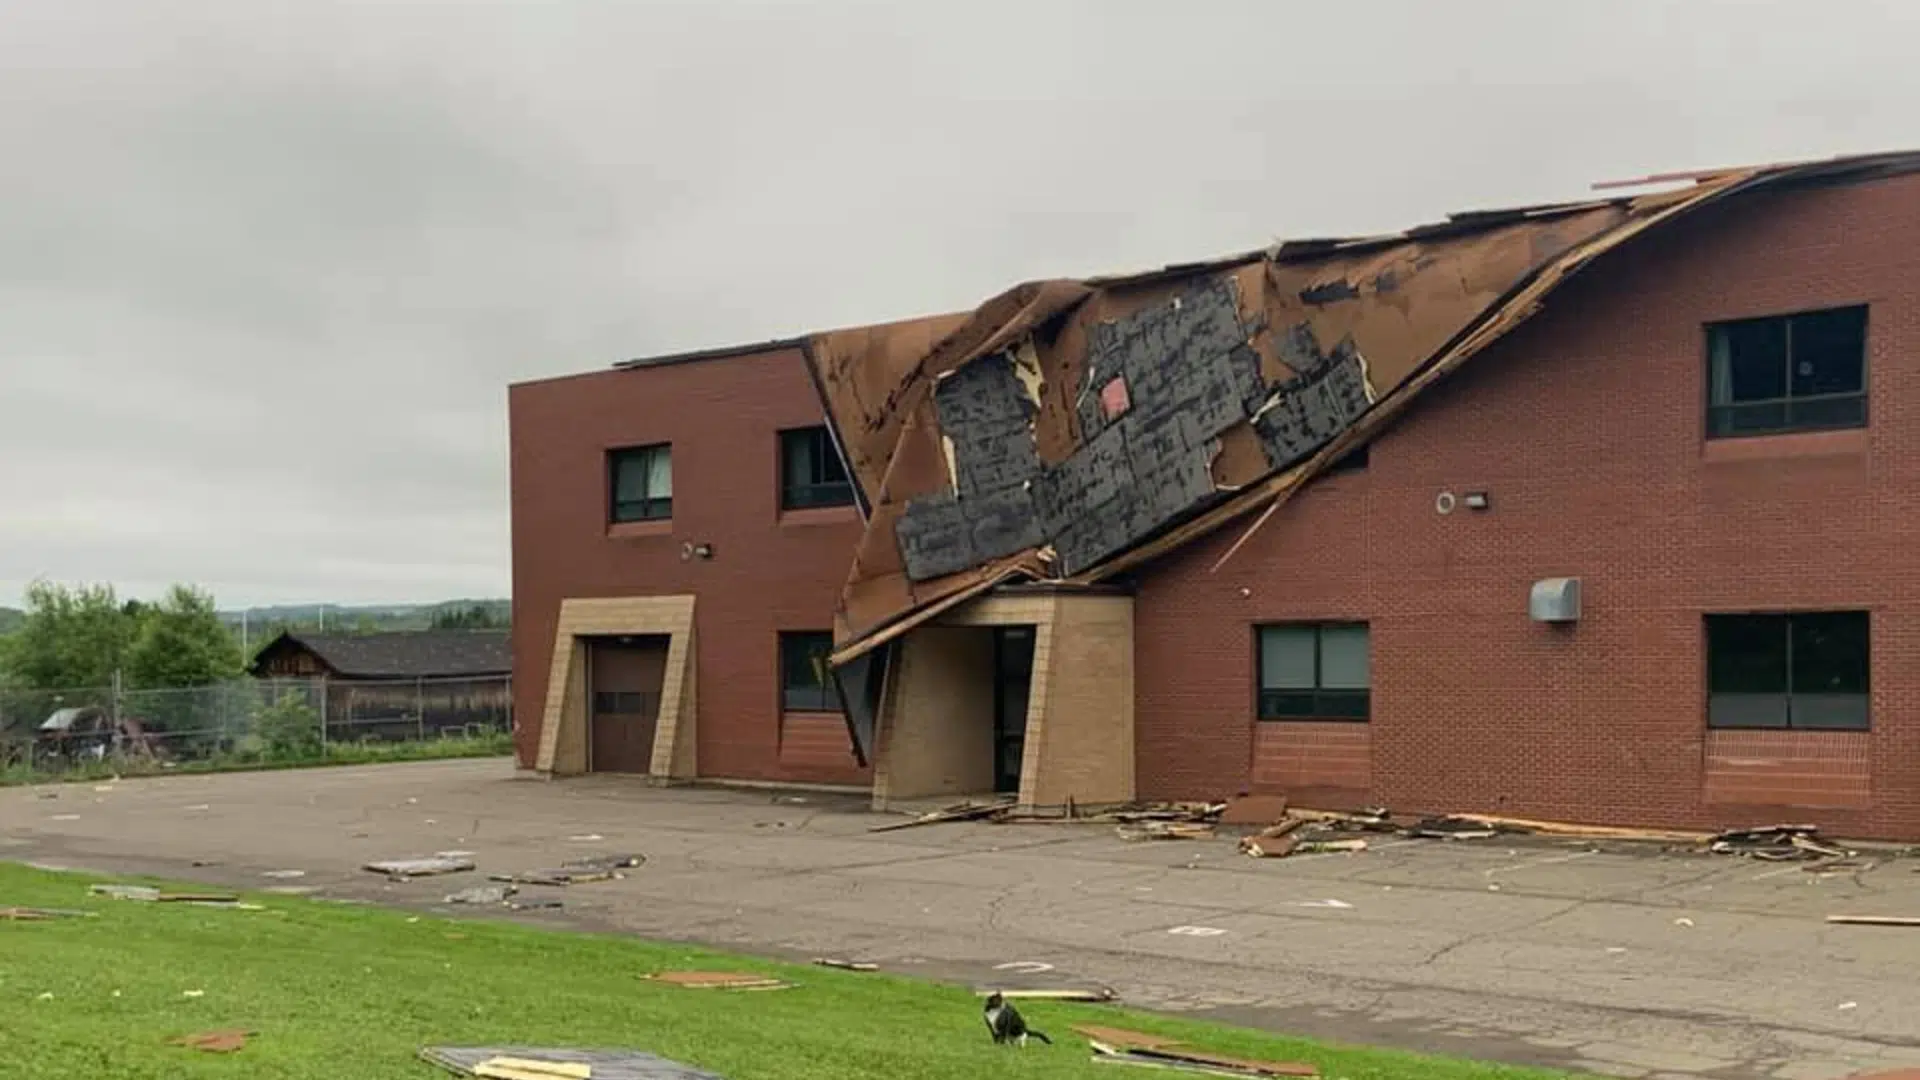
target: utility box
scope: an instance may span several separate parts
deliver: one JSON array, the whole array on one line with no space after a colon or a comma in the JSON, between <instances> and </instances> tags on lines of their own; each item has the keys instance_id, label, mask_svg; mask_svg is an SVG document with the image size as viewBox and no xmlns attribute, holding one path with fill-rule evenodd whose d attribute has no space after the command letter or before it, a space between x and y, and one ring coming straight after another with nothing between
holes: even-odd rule
<instances>
[{"instance_id":1,"label":"utility box","mask_svg":"<svg viewBox=\"0 0 1920 1080\"><path fill-rule=\"evenodd\" d=\"M1558 577L1538 580L1531 585L1528 605L1530 618L1535 622L1566 623L1579 621L1581 614L1581 579L1574 577Z\"/></svg>"}]
</instances>

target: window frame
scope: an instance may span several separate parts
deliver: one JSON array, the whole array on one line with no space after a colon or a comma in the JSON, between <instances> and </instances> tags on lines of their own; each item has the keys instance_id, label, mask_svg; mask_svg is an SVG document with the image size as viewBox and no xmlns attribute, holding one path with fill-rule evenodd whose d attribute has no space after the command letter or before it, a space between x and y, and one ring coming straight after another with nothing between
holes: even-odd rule
<instances>
[{"instance_id":1,"label":"window frame","mask_svg":"<svg viewBox=\"0 0 1920 1080\"><path fill-rule=\"evenodd\" d=\"M1846 608L1830 610L1814 609L1706 612L1701 621L1705 728L1710 731L1806 732L1821 733L1867 733L1873 730L1872 686L1873 618L1870 608ZM1858 697L1861 707L1859 723L1795 723L1795 698L1812 698L1812 692L1795 692L1795 620L1837 616L1857 616L1863 621L1863 655L1858 658L1862 671L1860 691L1837 696ZM1781 655L1783 689L1777 694L1715 690L1714 624L1716 620L1777 619L1783 640ZM1778 724L1716 720L1714 705L1716 696L1737 696L1757 697L1777 696L1784 699L1784 721Z\"/></svg>"},{"instance_id":2,"label":"window frame","mask_svg":"<svg viewBox=\"0 0 1920 1080\"><path fill-rule=\"evenodd\" d=\"M1870 425L1870 359L1872 327L1871 303L1864 301L1770 314L1715 320L1703 324L1703 426L1706 440L1761 437L1864 429ZM1860 318L1859 391L1794 395L1793 326L1803 318L1856 311ZM1774 322L1784 323L1784 397L1715 402L1715 347L1718 337L1733 328ZM1858 416L1837 421L1795 420L1793 411L1796 402L1813 406L1844 401L1858 401ZM1747 428L1729 428L1729 421L1741 412L1774 407L1781 410L1780 424Z\"/></svg>"},{"instance_id":3,"label":"window frame","mask_svg":"<svg viewBox=\"0 0 1920 1080\"><path fill-rule=\"evenodd\" d=\"M1363 620L1306 620L1256 623L1253 628L1253 683L1255 720L1259 723L1370 723L1372 715L1372 639L1370 622ZM1270 629L1312 630L1314 645L1314 687L1310 690L1276 688L1271 690L1264 685L1265 663L1265 631ZM1365 634L1368 664L1366 688L1325 688L1323 664L1325 632L1329 629L1358 629ZM1267 708L1268 694L1312 697L1312 709L1307 712ZM1358 716L1351 708L1343 710L1327 707L1322 698L1359 699Z\"/></svg>"},{"instance_id":4,"label":"window frame","mask_svg":"<svg viewBox=\"0 0 1920 1080\"><path fill-rule=\"evenodd\" d=\"M614 448L606 451L607 522L611 525L671 521L673 497L671 491L673 462L672 445L670 441ZM620 481L624 462L633 461L650 477L653 458L655 454L665 454L667 461L669 492L665 497L648 496L638 500L622 500L620 496ZM631 515L622 514L622 505L640 504L641 512Z\"/></svg>"},{"instance_id":5,"label":"window frame","mask_svg":"<svg viewBox=\"0 0 1920 1080\"><path fill-rule=\"evenodd\" d=\"M831 631L805 630L790 630L777 633L777 655L780 680L781 713L843 713L838 684L830 670L823 671L818 685L797 685L791 681L794 661L802 657L820 656L824 665L824 657L831 655L833 640ZM807 648L810 643L824 648Z\"/></svg>"},{"instance_id":6,"label":"window frame","mask_svg":"<svg viewBox=\"0 0 1920 1080\"><path fill-rule=\"evenodd\" d=\"M778 432L777 440L778 448L777 460L779 491L779 507L782 512L856 505L853 483L827 426L814 425L806 427L785 429ZM816 479L805 485L793 485L788 469L793 441L803 438L813 441L813 473ZM817 478L829 470L839 472L839 480ZM794 498L796 490L813 494L800 499Z\"/></svg>"}]
</instances>

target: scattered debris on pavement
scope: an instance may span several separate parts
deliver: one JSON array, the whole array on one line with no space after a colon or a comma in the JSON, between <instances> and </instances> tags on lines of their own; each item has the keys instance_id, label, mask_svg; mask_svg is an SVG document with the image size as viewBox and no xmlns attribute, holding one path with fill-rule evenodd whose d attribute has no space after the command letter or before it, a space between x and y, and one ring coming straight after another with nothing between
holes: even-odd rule
<instances>
[{"instance_id":1,"label":"scattered debris on pavement","mask_svg":"<svg viewBox=\"0 0 1920 1080\"><path fill-rule=\"evenodd\" d=\"M1308 823L1304 818L1288 818L1270 825L1251 835L1239 839L1238 848L1241 852L1255 858L1278 858L1291 854L1300 842L1290 835Z\"/></svg>"},{"instance_id":2,"label":"scattered debris on pavement","mask_svg":"<svg viewBox=\"0 0 1920 1080\"><path fill-rule=\"evenodd\" d=\"M879 970L879 965L876 963L834 958L813 958L812 964L845 970L861 972L871 972Z\"/></svg>"},{"instance_id":3,"label":"scattered debris on pavement","mask_svg":"<svg viewBox=\"0 0 1920 1080\"><path fill-rule=\"evenodd\" d=\"M46 921L67 918L83 918L98 917L96 912L78 910L7 906L0 906L0 921Z\"/></svg>"},{"instance_id":4,"label":"scattered debris on pavement","mask_svg":"<svg viewBox=\"0 0 1920 1080\"><path fill-rule=\"evenodd\" d=\"M1492 825L1471 818L1449 815L1425 818L1406 830L1405 835L1414 838L1441 839L1448 840L1487 839L1499 835L1499 830Z\"/></svg>"},{"instance_id":5,"label":"scattered debris on pavement","mask_svg":"<svg viewBox=\"0 0 1920 1080\"><path fill-rule=\"evenodd\" d=\"M263 877L278 879L297 879L305 876L306 871L298 869L283 869L262 872Z\"/></svg>"},{"instance_id":6,"label":"scattered debris on pavement","mask_svg":"<svg viewBox=\"0 0 1920 1080\"><path fill-rule=\"evenodd\" d=\"M1007 999L1029 999L1074 1002L1110 1002L1118 999L1117 992L1109 987L1095 987L1063 988L1018 988L1014 989L998 988L976 989L976 996L984 998L997 992Z\"/></svg>"},{"instance_id":7,"label":"scattered debris on pavement","mask_svg":"<svg viewBox=\"0 0 1920 1080\"><path fill-rule=\"evenodd\" d=\"M1820 838L1817 825L1777 825L1768 827L1730 830L1715 835L1709 839L1708 849L1711 853L1747 856L1765 861L1825 860L1841 860L1853 857L1857 853L1826 843Z\"/></svg>"},{"instance_id":8,"label":"scattered debris on pavement","mask_svg":"<svg viewBox=\"0 0 1920 1080\"><path fill-rule=\"evenodd\" d=\"M490 881L518 884L561 886L621 878L620 870L638 867L644 863L645 857L638 854L598 856L566 861L556 868L531 870L517 873L500 873L489 875Z\"/></svg>"},{"instance_id":9,"label":"scattered debris on pavement","mask_svg":"<svg viewBox=\"0 0 1920 1080\"><path fill-rule=\"evenodd\" d=\"M249 1038L257 1036L259 1032L240 1030L220 1030L181 1036L168 1040L169 1044L212 1053L233 1053L245 1047Z\"/></svg>"},{"instance_id":10,"label":"scattered debris on pavement","mask_svg":"<svg viewBox=\"0 0 1920 1080\"><path fill-rule=\"evenodd\" d=\"M148 886L113 884L96 884L89 887L90 894L131 901L177 903L258 910L260 905L243 904L238 895L229 893L166 892L158 888Z\"/></svg>"},{"instance_id":11,"label":"scattered debris on pavement","mask_svg":"<svg viewBox=\"0 0 1920 1080\"><path fill-rule=\"evenodd\" d=\"M775 990L792 988L792 984L773 977L739 972L684 971L668 971L649 974L643 977L649 980L687 988L735 989L740 990Z\"/></svg>"},{"instance_id":12,"label":"scattered debris on pavement","mask_svg":"<svg viewBox=\"0 0 1920 1080\"><path fill-rule=\"evenodd\" d=\"M1010 814L1017 806L1017 799L1006 799L997 802L979 803L968 802L921 814L903 821L889 822L869 827L868 831L874 833L885 832L937 823L976 820Z\"/></svg>"},{"instance_id":13,"label":"scattered debris on pavement","mask_svg":"<svg viewBox=\"0 0 1920 1080\"><path fill-rule=\"evenodd\" d=\"M724 1080L718 1075L640 1051L591 1051L514 1047L424 1047L419 1053L420 1059L456 1075L501 1080Z\"/></svg>"},{"instance_id":14,"label":"scattered debris on pavement","mask_svg":"<svg viewBox=\"0 0 1920 1080\"><path fill-rule=\"evenodd\" d=\"M1176 839L1193 840L1210 839L1215 836L1215 827L1208 823L1150 820L1134 824L1122 824L1114 826L1116 834L1120 839L1131 841L1158 839Z\"/></svg>"},{"instance_id":15,"label":"scattered debris on pavement","mask_svg":"<svg viewBox=\"0 0 1920 1080\"><path fill-rule=\"evenodd\" d=\"M1291 1077L1312 1078L1320 1076L1319 1068L1309 1063L1264 1061L1238 1058L1187 1049L1179 1041L1137 1032L1089 1026L1075 1026L1073 1030L1087 1038L1096 1062L1145 1066L1219 1076L1266 1078Z\"/></svg>"},{"instance_id":16,"label":"scattered debris on pavement","mask_svg":"<svg viewBox=\"0 0 1920 1080\"><path fill-rule=\"evenodd\" d=\"M444 902L451 904L486 905L503 905L519 891L517 886L511 884L476 886L454 892L444 897Z\"/></svg>"},{"instance_id":17,"label":"scattered debris on pavement","mask_svg":"<svg viewBox=\"0 0 1920 1080\"><path fill-rule=\"evenodd\" d=\"M1869 915L1836 914L1827 916L1825 922L1832 924L1840 924L1909 927L1920 927L1920 917Z\"/></svg>"},{"instance_id":18,"label":"scattered debris on pavement","mask_svg":"<svg viewBox=\"0 0 1920 1080\"><path fill-rule=\"evenodd\" d=\"M1262 795L1244 794L1228 800L1218 820L1222 825L1262 825L1283 820L1287 817L1288 799L1281 795Z\"/></svg>"},{"instance_id":19,"label":"scattered debris on pavement","mask_svg":"<svg viewBox=\"0 0 1920 1080\"><path fill-rule=\"evenodd\" d=\"M371 872L384 874L393 879L407 879L415 877L440 875L471 871L477 866L470 858L450 858L436 856L424 858L398 859L378 861L365 864L363 868Z\"/></svg>"}]
</instances>

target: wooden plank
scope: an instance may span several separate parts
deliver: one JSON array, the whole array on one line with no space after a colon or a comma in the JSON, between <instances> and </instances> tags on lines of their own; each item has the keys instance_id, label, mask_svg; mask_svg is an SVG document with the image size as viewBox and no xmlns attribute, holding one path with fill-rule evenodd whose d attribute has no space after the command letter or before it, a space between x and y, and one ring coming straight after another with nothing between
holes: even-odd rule
<instances>
[{"instance_id":1,"label":"wooden plank","mask_svg":"<svg viewBox=\"0 0 1920 1080\"><path fill-rule=\"evenodd\" d=\"M1827 915L1826 922L1832 924L1866 925L1908 927L1920 927L1920 917L1868 915L1841 915Z\"/></svg>"}]
</instances>

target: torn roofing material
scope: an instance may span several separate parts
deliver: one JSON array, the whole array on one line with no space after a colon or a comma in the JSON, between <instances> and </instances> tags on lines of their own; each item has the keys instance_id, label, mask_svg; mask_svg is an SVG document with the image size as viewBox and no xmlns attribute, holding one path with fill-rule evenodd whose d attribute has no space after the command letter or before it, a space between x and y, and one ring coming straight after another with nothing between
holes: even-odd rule
<instances>
[{"instance_id":1,"label":"torn roofing material","mask_svg":"<svg viewBox=\"0 0 1920 1080\"><path fill-rule=\"evenodd\" d=\"M1618 244L1704 204L1765 186L1871 178L1920 168L1920 152L1704 172L1692 187L1641 195L1465 214L1389 236L1280 244L1263 251L1125 277L1026 283L989 300L970 315L817 334L805 350L829 417L870 511L836 615L836 666L845 663L1008 579L1091 584L1171 550L1262 506L1275 506L1337 458L1368 440L1418 393L1531 315L1566 276Z\"/></svg>"}]
</instances>

